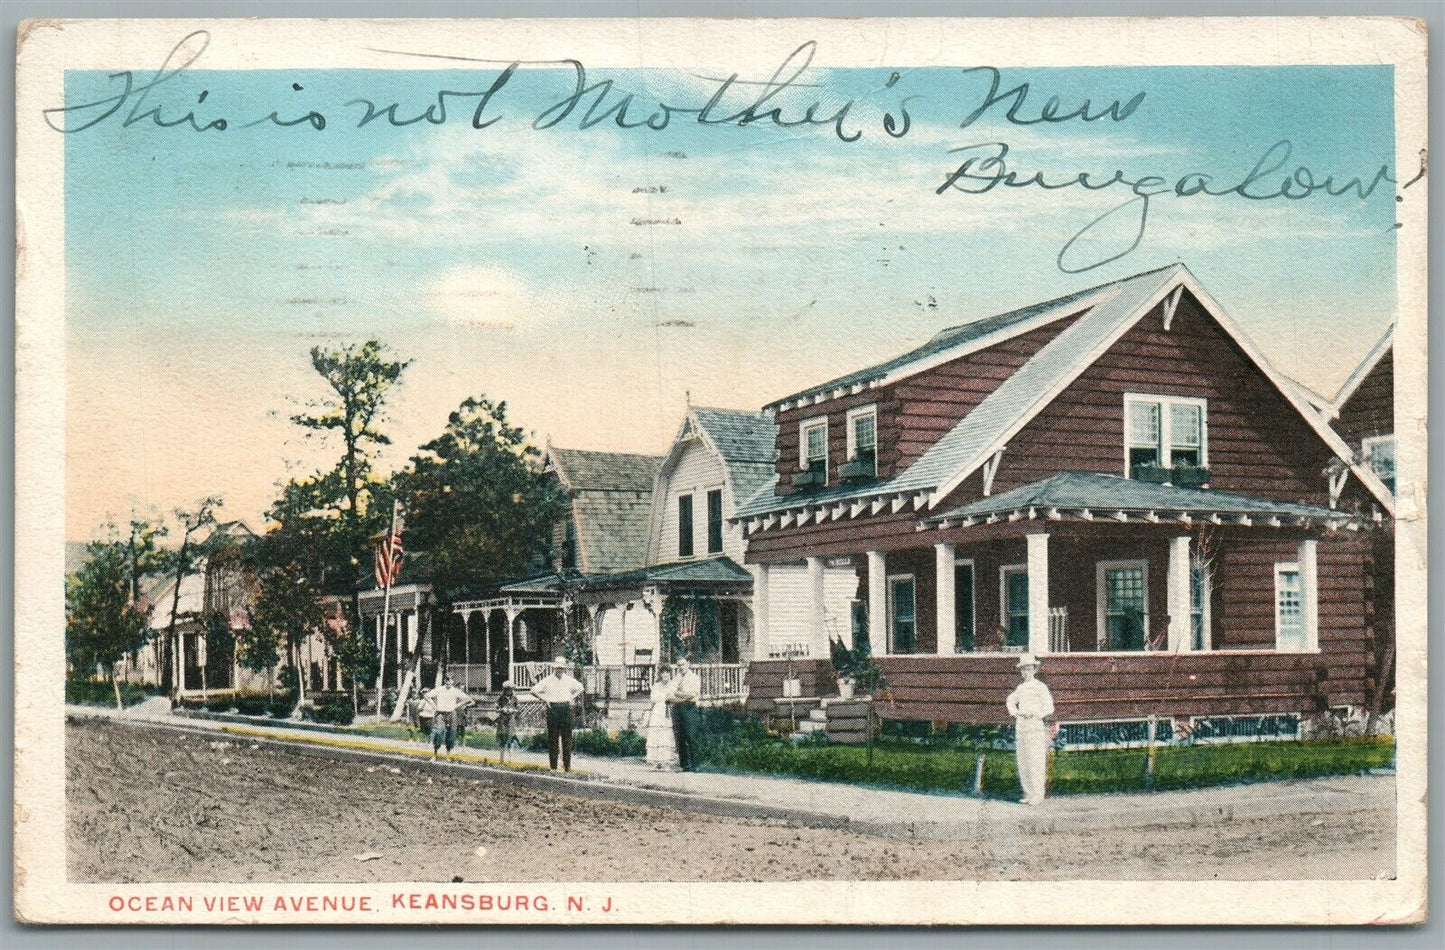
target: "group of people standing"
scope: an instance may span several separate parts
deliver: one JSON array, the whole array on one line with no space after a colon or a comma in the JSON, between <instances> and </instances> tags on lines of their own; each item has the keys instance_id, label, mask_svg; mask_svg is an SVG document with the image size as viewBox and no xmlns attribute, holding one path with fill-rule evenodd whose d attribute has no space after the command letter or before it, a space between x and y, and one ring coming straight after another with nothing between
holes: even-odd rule
<instances>
[{"instance_id":1,"label":"group of people standing","mask_svg":"<svg viewBox=\"0 0 1445 950\"><path fill-rule=\"evenodd\" d=\"M651 706L646 722L646 762L656 769L697 770L698 756L700 678L685 658L670 669L658 669L650 691ZM1045 720L1053 714L1053 700L1046 685L1035 677L1041 663L1030 653L1017 662L1023 681L1006 699L1006 708L1015 721L1017 770L1025 804L1038 805L1045 795L1049 733ZM568 663L560 656L553 661L551 674L538 680L530 689L531 696L545 705L550 768L570 771L573 748L573 706L585 686L568 672ZM424 694L421 716L431 716L432 761L436 759L444 745L448 754L464 737L464 710L474 702L447 674L440 685ZM514 744L518 702L512 682L505 683L497 703L497 735L504 762L508 746Z\"/></svg>"},{"instance_id":2,"label":"group of people standing","mask_svg":"<svg viewBox=\"0 0 1445 950\"><path fill-rule=\"evenodd\" d=\"M698 763L698 739L700 715L697 703L701 690L700 678L684 658L670 671L664 668L658 670L650 692L652 705L647 719L646 732L646 762L656 769L680 769L686 771L695 771Z\"/></svg>"}]
</instances>

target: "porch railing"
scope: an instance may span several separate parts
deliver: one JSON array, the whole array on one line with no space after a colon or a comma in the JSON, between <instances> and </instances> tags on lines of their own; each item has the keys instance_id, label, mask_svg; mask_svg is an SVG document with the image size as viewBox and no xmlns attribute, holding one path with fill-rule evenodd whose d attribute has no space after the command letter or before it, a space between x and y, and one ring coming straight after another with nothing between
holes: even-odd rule
<instances>
[{"instance_id":1,"label":"porch railing","mask_svg":"<svg viewBox=\"0 0 1445 950\"><path fill-rule=\"evenodd\" d=\"M647 664L588 665L581 670L581 679L587 695L616 699L648 695L659 667ZM742 698L746 696L745 664L696 664L691 668L699 675L701 689L700 700L705 702ZM512 663L512 680L519 693L527 690L551 673L551 664L544 662ZM485 665L473 665L485 671ZM453 671L462 668L454 665Z\"/></svg>"},{"instance_id":2,"label":"porch railing","mask_svg":"<svg viewBox=\"0 0 1445 950\"><path fill-rule=\"evenodd\" d=\"M746 694L744 676L746 667L740 664L700 664L693 667L701 681L701 699L705 701L743 698Z\"/></svg>"},{"instance_id":3,"label":"porch railing","mask_svg":"<svg viewBox=\"0 0 1445 950\"><path fill-rule=\"evenodd\" d=\"M541 679L546 677L551 671L551 664L543 661L511 663L511 679L516 690L520 691L529 689Z\"/></svg>"},{"instance_id":4,"label":"porch railing","mask_svg":"<svg viewBox=\"0 0 1445 950\"><path fill-rule=\"evenodd\" d=\"M1068 631L1068 608L1063 606L1050 608L1049 615L1049 650L1054 653L1062 653L1070 651Z\"/></svg>"},{"instance_id":5,"label":"porch railing","mask_svg":"<svg viewBox=\"0 0 1445 950\"><path fill-rule=\"evenodd\" d=\"M488 692L491 688L490 666L486 664L449 664L448 670L458 687L468 692Z\"/></svg>"}]
</instances>

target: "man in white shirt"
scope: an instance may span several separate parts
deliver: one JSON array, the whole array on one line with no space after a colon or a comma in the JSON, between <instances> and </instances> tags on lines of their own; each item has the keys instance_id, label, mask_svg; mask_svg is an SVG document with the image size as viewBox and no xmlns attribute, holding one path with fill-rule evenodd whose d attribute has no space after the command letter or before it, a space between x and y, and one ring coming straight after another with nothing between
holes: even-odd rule
<instances>
[{"instance_id":1,"label":"man in white shirt","mask_svg":"<svg viewBox=\"0 0 1445 950\"><path fill-rule=\"evenodd\" d=\"M1037 805L1044 801L1047 772L1048 732L1044 719L1053 714L1054 708L1051 694L1046 685L1034 677L1040 664L1032 654L1024 654L1017 664L1024 680L1006 699L1006 709L1015 718L1017 771L1023 792L1022 804Z\"/></svg>"},{"instance_id":2,"label":"man in white shirt","mask_svg":"<svg viewBox=\"0 0 1445 950\"><path fill-rule=\"evenodd\" d=\"M556 657L553 662L553 674L538 681L530 690L531 695L546 705L547 713L546 717L550 767L555 770L560 758L564 771L569 771L573 746L573 731L572 704L583 691L584 686L567 672L567 664L564 658Z\"/></svg>"},{"instance_id":3,"label":"man in white shirt","mask_svg":"<svg viewBox=\"0 0 1445 950\"><path fill-rule=\"evenodd\" d=\"M695 771L697 764L697 737L699 721L699 713L697 705L701 690L700 676L691 669L689 662L684 658L677 663L673 689L667 700L672 706L673 727L679 767L685 771Z\"/></svg>"},{"instance_id":4,"label":"man in white shirt","mask_svg":"<svg viewBox=\"0 0 1445 950\"><path fill-rule=\"evenodd\" d=\"M426 695L426 702L434 707L435 712L432 721L431 737L434 749L431 761L435 761L443 743L449 755L458 739L458 719L464 712L465 707L473 702L467 693L457 688L450 674L445 674L442 685L431 690Z\"/></svg>"}]
</instances>

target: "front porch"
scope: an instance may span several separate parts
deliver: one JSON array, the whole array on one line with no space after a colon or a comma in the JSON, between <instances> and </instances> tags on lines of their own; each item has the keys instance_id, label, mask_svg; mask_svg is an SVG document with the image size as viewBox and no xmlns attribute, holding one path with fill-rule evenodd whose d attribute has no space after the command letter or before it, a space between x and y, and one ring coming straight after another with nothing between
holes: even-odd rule
<instances>
[{"instance_id":1,"label":"front porch","mask_svg":"<svg viewBox=\"0 0 1445 950\"><path fill-rule=\"evenodd\" d=\"M1374 688L1372 629L1363 568L1368 538L1357 519L1344 513L1211 491L1132 483L1124 479L1073 473L924 519L911 541L853 555L860 593L853 636L866 639L890 686L877 711L883 718L966 723L1004 723L1004 700L1017 681L1016 658L1026 651L1043 658L1041 676L1053 690L1060 723L1161 716L1179 719L1276 713L1309 714L1323 707L1362 706ZM754 676L754 706L772 698L764 675ZM825 671L808 672L826 690ZM760 675L779 664L753 665Z\"/></svg>"},{"instance_id":2,"label":"front porch","mask_svg":"<svg viewBox=\"0 0 1445 950\"><path fill-rule=\"evenodd\" d=\"M548 673L554 656L568 656L589 697L604 700L646 698L660 668L686 656L701 679L701 702L715 704L741 701L746 697L745 664L739 661L751 651L750 575L726 558L658 566L614 575L552 575L503 587L495 597L458 603L452 610L463 618L463 638L449 668L465 690L495 692L507 678L523 693Z\"/></svg>"}]
</instances>

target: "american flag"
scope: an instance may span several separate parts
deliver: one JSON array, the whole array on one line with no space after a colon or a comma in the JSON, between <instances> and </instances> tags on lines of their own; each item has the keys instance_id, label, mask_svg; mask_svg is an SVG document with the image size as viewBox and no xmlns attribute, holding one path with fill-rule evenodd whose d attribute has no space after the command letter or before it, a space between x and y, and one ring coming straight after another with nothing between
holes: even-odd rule
<instances>
[{"instance_id":1,"label":"american flag","mask_svg":"<svg viewBox=\"0 0 1445 950\"><path fill-rule=\"evenodd\" d=\"M393 520L393 524L390 530L380 541L375 551L375 579L378 587L388 587L395 583L400 574L403 554L402 535L402 520L399 514Z\"/></svg>"}]
</instances>

